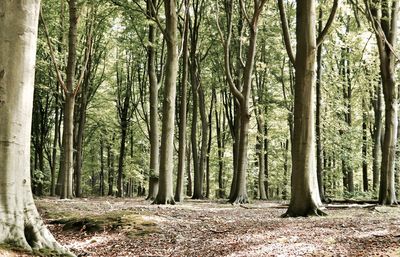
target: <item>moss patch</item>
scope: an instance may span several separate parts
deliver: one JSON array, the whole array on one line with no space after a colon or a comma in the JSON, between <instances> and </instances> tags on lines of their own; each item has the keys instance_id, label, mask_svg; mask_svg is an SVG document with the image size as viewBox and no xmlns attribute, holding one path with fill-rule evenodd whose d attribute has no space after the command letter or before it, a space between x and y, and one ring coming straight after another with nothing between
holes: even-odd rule
<instances>
[{"instance_id":1,"label":"moss patch","mask_svg":"<svg viewBox=\"0 0 400 257\"><path fill-rule=\"evenodd\" d=\"M63 225L63 230L66 231L71 230L91 233L100 231L120 229L126 231L128 236L143 236L152 233L156 233L159 231L156 223L144 220L142 215L129 211L113 211L101 214L91 215L93 214L79 215L74 215L70 213L61 218L50 221L50 224L59 224Z\"/></svg>"},{"instance_id":2,"label":"moss patch","mask_svg":"<svg viewBox=\"0 0 400 257\"><path fill-rule=\"evenodd\" d=\"M31 252L24 249L12 242L10 242L6 244L0 244L0 256L11 256L9 257L16 256L38 256L42 257L59 256L68 256L70 255L64 254L60 254L53 250L48 248L44 248L37 250L36 249Z\"/></svg>"}]
</instances>

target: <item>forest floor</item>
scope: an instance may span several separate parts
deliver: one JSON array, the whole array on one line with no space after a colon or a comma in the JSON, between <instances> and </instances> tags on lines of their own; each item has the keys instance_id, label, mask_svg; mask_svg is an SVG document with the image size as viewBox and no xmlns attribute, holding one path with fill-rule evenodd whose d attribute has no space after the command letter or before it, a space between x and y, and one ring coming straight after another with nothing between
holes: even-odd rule
<instances>
[{"instance_id":1,"label":"forest floor","mask_svg":"<svg viewBox=\"0 0 400 257\"><path fill-rule=\"evenodd\" d=\"M297 218L280 218L287 208L279 202L259 201L243 206L233 206L222 201L203 201L187 200L183 203L170 206L151 205L149 201L139 198L132 199L98 198L63 200L52 198L45 198L36 200L38 208L49 228L60 243L78 256L247 256L400 256L400 208L368 205L354 205L328 206L325 217Z\"/></svg>"}]
</instances>

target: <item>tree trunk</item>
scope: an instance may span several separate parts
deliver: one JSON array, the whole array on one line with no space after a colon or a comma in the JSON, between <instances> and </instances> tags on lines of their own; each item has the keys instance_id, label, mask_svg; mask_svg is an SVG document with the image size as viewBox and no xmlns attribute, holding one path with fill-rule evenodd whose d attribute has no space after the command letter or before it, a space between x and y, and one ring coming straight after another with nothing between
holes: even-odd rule
<instances>
[{"instance_id":1,"label":"tree trunk","mask_svg":"<svg viewBox=\"0 0 400 257\"><path fill-rule=\"evenodd\" d=\"M373 190L376 191L378 190L379 182L380 157L381 145L382 123L382 88L380 84L381 83L377 83L375 87L375 95L373 100L374 116L373 140L373 148L372 152L373 162L372 167L373 165Z\"/></svg>"},{"instance_id":2,"label":"tree trunk","mask_svg":"<svg viewBox=\"0 0 400 257\"><path fill-rule=\"evenodd\" d=\"M178 161L177 183L176 185L175 196L174 198L176 202L180 202L184 199L183 191L185 171L186 140L187 118L187 91L188 69L189 63L188 54L189 56L188 50L189 20L189 1L187 0L185 3L186 12L185 13L185 18L183 42L183 68L182 75L180 103L179 118L180 123L179 126L179 138Z\"/></svg>"},{"instance_id":3,"label":"tree trunk","mask_svg":"<svg viewBox=\"0 0 400 257\"><path fill-rule=\"evenodd\" d=\"M325 202L324 183L324 172L322 163L323 163L322 141L321 128L321 114L322 96L321 92L322 82L322 45L319 45L317 52L317 68L316 91L316 137L317 171L317 176L319 192L322 201ZM321 34L322 30L322 20L323 14L322 9L320 6L319 11L318 34Z\"/></svg>"},{"instance_id":4,"label":"tree trunk","mask_svg":"<svg viewBox=\"0 0 400 257\"><path fill-rule=\"evenodd\" d=\"M210 157L212 141L212 115L213 107L215 96L215 90L213 87L212 94L211 104L208 116L208 140L207 144L206 161L206 198L209 199L210 197Z\"/></svg>"},{"instance_id":5,"label":"tree trunk","mask_svg":"<svg viewBox=\"0 0 400 257\"><path fill-rule=\"evenodd\" d=\"M382 149L381 175L379 193L379 203L387 205L397 204L395 189L395 163L397 139L398 119L398 88L395 82L395 69L396 59L394 53L396 44L398 23L399 7L399 1L393 1L390 5L388 0L384 0L377 4L367 6L373 18L372 22L375 27L380 27L382 30L376 33L377 42L380 61L380 69L385 106L385 131ZM380 6L380 12L377 10Z\"/></svg>"},{"instance_id":6,"label":"tree trunk","mask_svg":"<svg viewBox=\"0 0 400 257\"><path fill-rule=\"evenodd\" d=\"M218 173L218 198L223 198L225 197L225 193L223 177L224 163L223 156L224 158L224 142L223 133L221 130L221 125L223 130L225 126L224 121L226 120L222 118L222 124L220 123L221 121L221 115L218 111L217 107L216 105L215 112L216 128L218 152L218 168L219 166Z\"/></svg>"},{"instance_id":7,"label":"tree trunk","mask_svg":"<svg viewBox=\"0 0 400 257\"><path fill-rule=\"evenodd\" d=\"M363 191L366 192L369 190L368 181L368 168L367 153L368 149L367 128L367 121L368 115L365 104L365 100L363 98L362 102L363 110L362 131L362 171L363 187Z\"/></svg>"},{"instance_id":8,"label":"tree trunk","mask_svg":"<svg viewBox=\"0 0 400 257\"><path fill-rule=\"evenodd\" d=\"M104 196L105 195L104 178L104 143L103 139L100 139L100 172L99 190L100 196Z\"/></svg>"},{"instance_id":9,"label":"tree trunk","mask_svg":"<svg viewBox=\"0 0 400 257\"><path fill-rule=\"evenodd\" d=\"M114 193L113 189L114 181L114 154L112 150L111 143L109 143L107 149L107 156L108 176L108 196L112 196ZM113 143L114 141L114 135L112 141Z\"/></svg>"},{"instance_id":10,"label":"tree trunk","mask_svg":"<svg viewBox=\"0 0 400 257\"><path fill-rule=\"evenodd\" d=\"M55 249L59 252L65 252L57 242L43 223L36 208L31 191L30 166L30 134L31 128L35 65L35 56L40 0L25 1L13 0L0 1L0 60L0 178L0 225L0 244L12 243L28 250L48 248Z\"/></svg>"},{"instance_id":11,"label":"tree trunk","mask_svg":"<svg viewBox=\"0 0 400 257\"><path fill-rule=\"evenodd\" d=\"M296 16L296 32L297 44L296 48L295 75L294 124L294 128L292 150L292 157L291 198L288 210L284 216L288 216L293 217L323 214L320 210L321 202L318 187L315 159L314 98L316 48L317 50L315 30L315 0L305 0L303 1L297 1Z\"/></svg>"},{"instance_id":12,"label":"tree trunk","mask_svg":"<svg viewBox=\"0 0 400 257\"><path fill-rule=\"evenodd\" d=\"M175 110L176 86L176 81L178 65L177 40L177 23L176 4L175 0L165 0L164 3L166 22L166 30L165 30L167 45L167 52L166 69L164 89L162 124L161 148L160 155L160 171L159 190L156 198L154 201L155 204L174 204L173 187L172 175L173 175L173 150Z\"/></svg>"},{"instance_id":13,"label":"tree trunk","mask_svg":"<svg viewBox=\"0 0 400 257\"><path fill-rule=\"evenodd\" d=\"M124 163L126 146L127 125L127 120L123 120L121 124L121 136L120 147L118 163L117 188L117 197L123 197L124 190L123 188L124 184L123 183L124 175L123 171L124 167Z\"/></svg>"},{"instance_id":14,"label":"tree trunk","mask_svg":"<svg viewBox=\"0 0 400 257\"><path fill-rule=\"evenodd\" d=\"M192 184L191 167L191 161L190 163L191 157L191 153L190 144L187 143L187 147L188 145L186 152L187 160L186 164L187 166L186 170L187 170L188 179L187 186L187 190L186 195L190 197L191 197L193 192L192 189L193 188Z\"/></svg>"},{"instance_id":15,"label":"tree trunk","mask_svg":"<svg viewBox=\"0 0 400 257\"><path fill-rule=\"evenodd\" d=\"M156 36L156 31L155 26L152 21L149 24L149 31L148 38L149 42L147 51L148 59L147 65L150 87L150 155L150 161L149 184L149 193L147 199L154 200L157 195L158 191L159 164L159 155L160 151L158 119L158 81L155 66L155 60L156 56L155 52ZM157 0L147 0L147 9L150 19L155 16L152 6L157 6Z\"/></svg>"},{"instance_id":16,"label":"tree trunk","mask_svg":"<svg viewBox=\"0 0 400 257\"><path fill-rule=\"evenodd\" d=\"M77 58L76 54L77 40L77 25L78 21L77 4L77 0L69 0L69 23L68 46L68 58L66 74L67 77L66 82L66 87L64 109L64 118L63 141L63 152L62 150L63 158L62 157L63 165L63 175L61 193L61 199L72 198L73 196L73 174L74 170L73 163L73 135L74 127L73 120L75 101L75 94L74 90L75 84L75 78L76 62Z\"/></svg>"}]
</instances>

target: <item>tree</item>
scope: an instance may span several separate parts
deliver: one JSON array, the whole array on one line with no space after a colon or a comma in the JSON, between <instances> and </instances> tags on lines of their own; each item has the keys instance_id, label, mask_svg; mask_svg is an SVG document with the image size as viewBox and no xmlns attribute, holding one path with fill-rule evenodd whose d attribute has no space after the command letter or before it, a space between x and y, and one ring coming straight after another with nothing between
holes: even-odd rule
<instances>
[{"instance_id":1,"label":"tree","mask_svg":"<svg viewBox=\"0 0 400 257\"><path fill-rule=\"evenodd\" d=\"M148 74L150 86L150 129L149 133L150 141L150 161L149 184L149 190L148 199L152 200L157 196L158 190L159 162L159 136L158 107L159 103L158 98L158 89L159 85L156 72L155 65L156 51L155 53L156 35L156 30L154 22L150 22L149 27L148 38L149 42L147 50L148 59L147 62ZM154 19L156 15L154 9L157 4L158 0L147 0L147 11L149 19Z\"/></svg>"},{"instance_id":2,"label":"tree","mask_svg":"<svg viewBox=\"0 0 400 257\"><path fill-rule=\"evenodd\" d=\"M183 44L183 56L182 60L183 64L182 78L180 92L180 99L179 122L179 138L178 161L178 169L176 189L174 198L176 202L181 202L183 199L183 191L184 179L186 156L186 139L187 117L187 87L189 59L188 43L189 29L189 6L190 0L185 0L185 17L184 21Z\"/></svg>"},{"instance_id":3,"label":"tree","mask_svg":"<svg viewBox=\"0 0 400 257\"><path fill-rule=\"evenodd\" d=\"M286 19L284 15L284 10L283 1L279 0L278 4L281 14L283 31L286 47L290 60L294 63L295 71L294 117L294 124L292 154L291 198L288 210L283 216L288 217L315 215L321 215L324 213L320 210L321 202L318 187L315 160L315 142L314 103L316 51L318 46L322 41L332 23L339 1L335 1L329 18L327 24L317 39L316 34L315 14L316 6L315 0L297 1L296 14L296 36L297 40L296 51L296 58L292 53Z\"/></svg>"},{"instance_id":4,"label":"tree","mask_svg":"<svg viewBox=\"0 0 400 257\"><path fill-rule=\"evenodd\" d=\"M164 88L164 94L162 115L162 132L161 139L160 162L160 167L159 190L156 198L154 201L155 204L174 204L172 173L173 173L173 150L175 111L176 84L178 65L177 38L177 23L176 4L175 0L165 0L164 3L166 22L166 27L164 31L164 35L167 43L167 55Z\"/></svg>"},{"instance_id":5,"label":"tree","mask_svg":"<svg viewBox=\"0 0 400 257\"><path fill-rule=\"evenodd\" d=\"M366 3L367 14L375 33L377 42L380 64L381 77L385 106L385 125L384 138L382 147L381 175L379 193L379 203L387 205L397 204L395 192L395 163L398 127L398 88L395 82L395 68L396 62L395 47L397 39L397 26L399 14L399 1L395 0L391 1L387 0L380 1L379 3L368 0Z\"/></svg>"},{"instance_id":6,"label":"tree","mask_svg":"<svg viewBox=\"0 0 400 257\"><path fill-rule=\"evenodd\" d=\"M28 250L48 248L54 249L60 252L65 252L44 225L36 209L31 192L30 173L30 142L31 116L33 97L33 87L38 20L40 0L24 1L17 0L13 1L8 0L0 2L0 61L0 121L0 177L2 178L0 186L0 225L0 243L13 243Z\"/></svg>"},{"instance_id":7,"label":"tree","mask_svg":"<svg viewBox=\"0 0 400 257\"><path fill-rule=\"evenodd\" d=\"M226 11L228 18L228 33L225 40L220 27L219 29L220 35L224 45L225 72L230 90L239 103L240 109L240 128L238 148L238 163L236 177L237 175L236 184L233 188L233 192L228 202L235 203L247 203L248 201L246 182L246 176L248 160L247 158L248 142L248 137L250 121L249 104L251 96L251 88L253 71L255 59L257 41L258 25L259 19L266 1L264 0L254 1L252 17L250 17L246 11L245 5L244 1L240 1L240 5L249 27L249 45L247 50L246 59L243 70L243 84L240 91L235 84L231 72L229 56L230 56L230 44L232 32L232 9L233 5L232 1L228 1Z\"/></svg>"}]
</instances>

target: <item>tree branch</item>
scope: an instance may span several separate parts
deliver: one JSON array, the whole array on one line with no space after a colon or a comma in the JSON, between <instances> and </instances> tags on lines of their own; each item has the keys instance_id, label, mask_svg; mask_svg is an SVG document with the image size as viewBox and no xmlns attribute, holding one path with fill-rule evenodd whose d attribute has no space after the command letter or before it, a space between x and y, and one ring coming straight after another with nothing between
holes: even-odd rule
<instances>
[{"instance_id":1,"label":"tree branch","mask_svg":"<svg viewBox=\"0 0 400 257\"><path fill-rule=\"evenodd\" d=\"M283 33L283 36L286 49L287 52L291 63L294 65L295 65L295 59L292 48L290 36L288 23L285 10L284 7L283 0L278 0L278 5L280 16Z\"/></svg>"},{"instance_id":2,"label":"tree branch","mask_svg":"<svg viewBox=\"0 0 400 257\"><path fill-rule=\"evenodd\" d=\"M46 37L47 42L50 50L50 54L53 65L54 65L57 77L58 80L65 94L66 93L69 92L68 91L62 78L61 73L58 67L58 65L56 61L54 51L51 42L47 27L44 18L42 14L42 10L40 10L40 19L43 25Z\"/></svg>"},{"instance_id":3,"label":"tree branch","mask_svg":"<svg viewBox=\"0 0 400 257\"><path fill-rule=\"evenodd\" d=\"M330 15L324 28L320 34L317 39L317 47L319 47L328 33L328 32L330 28L333 23L338 7L339 3L339 0L334 0L333 7L332 7Z\"/></svg>"}]
</instances>

